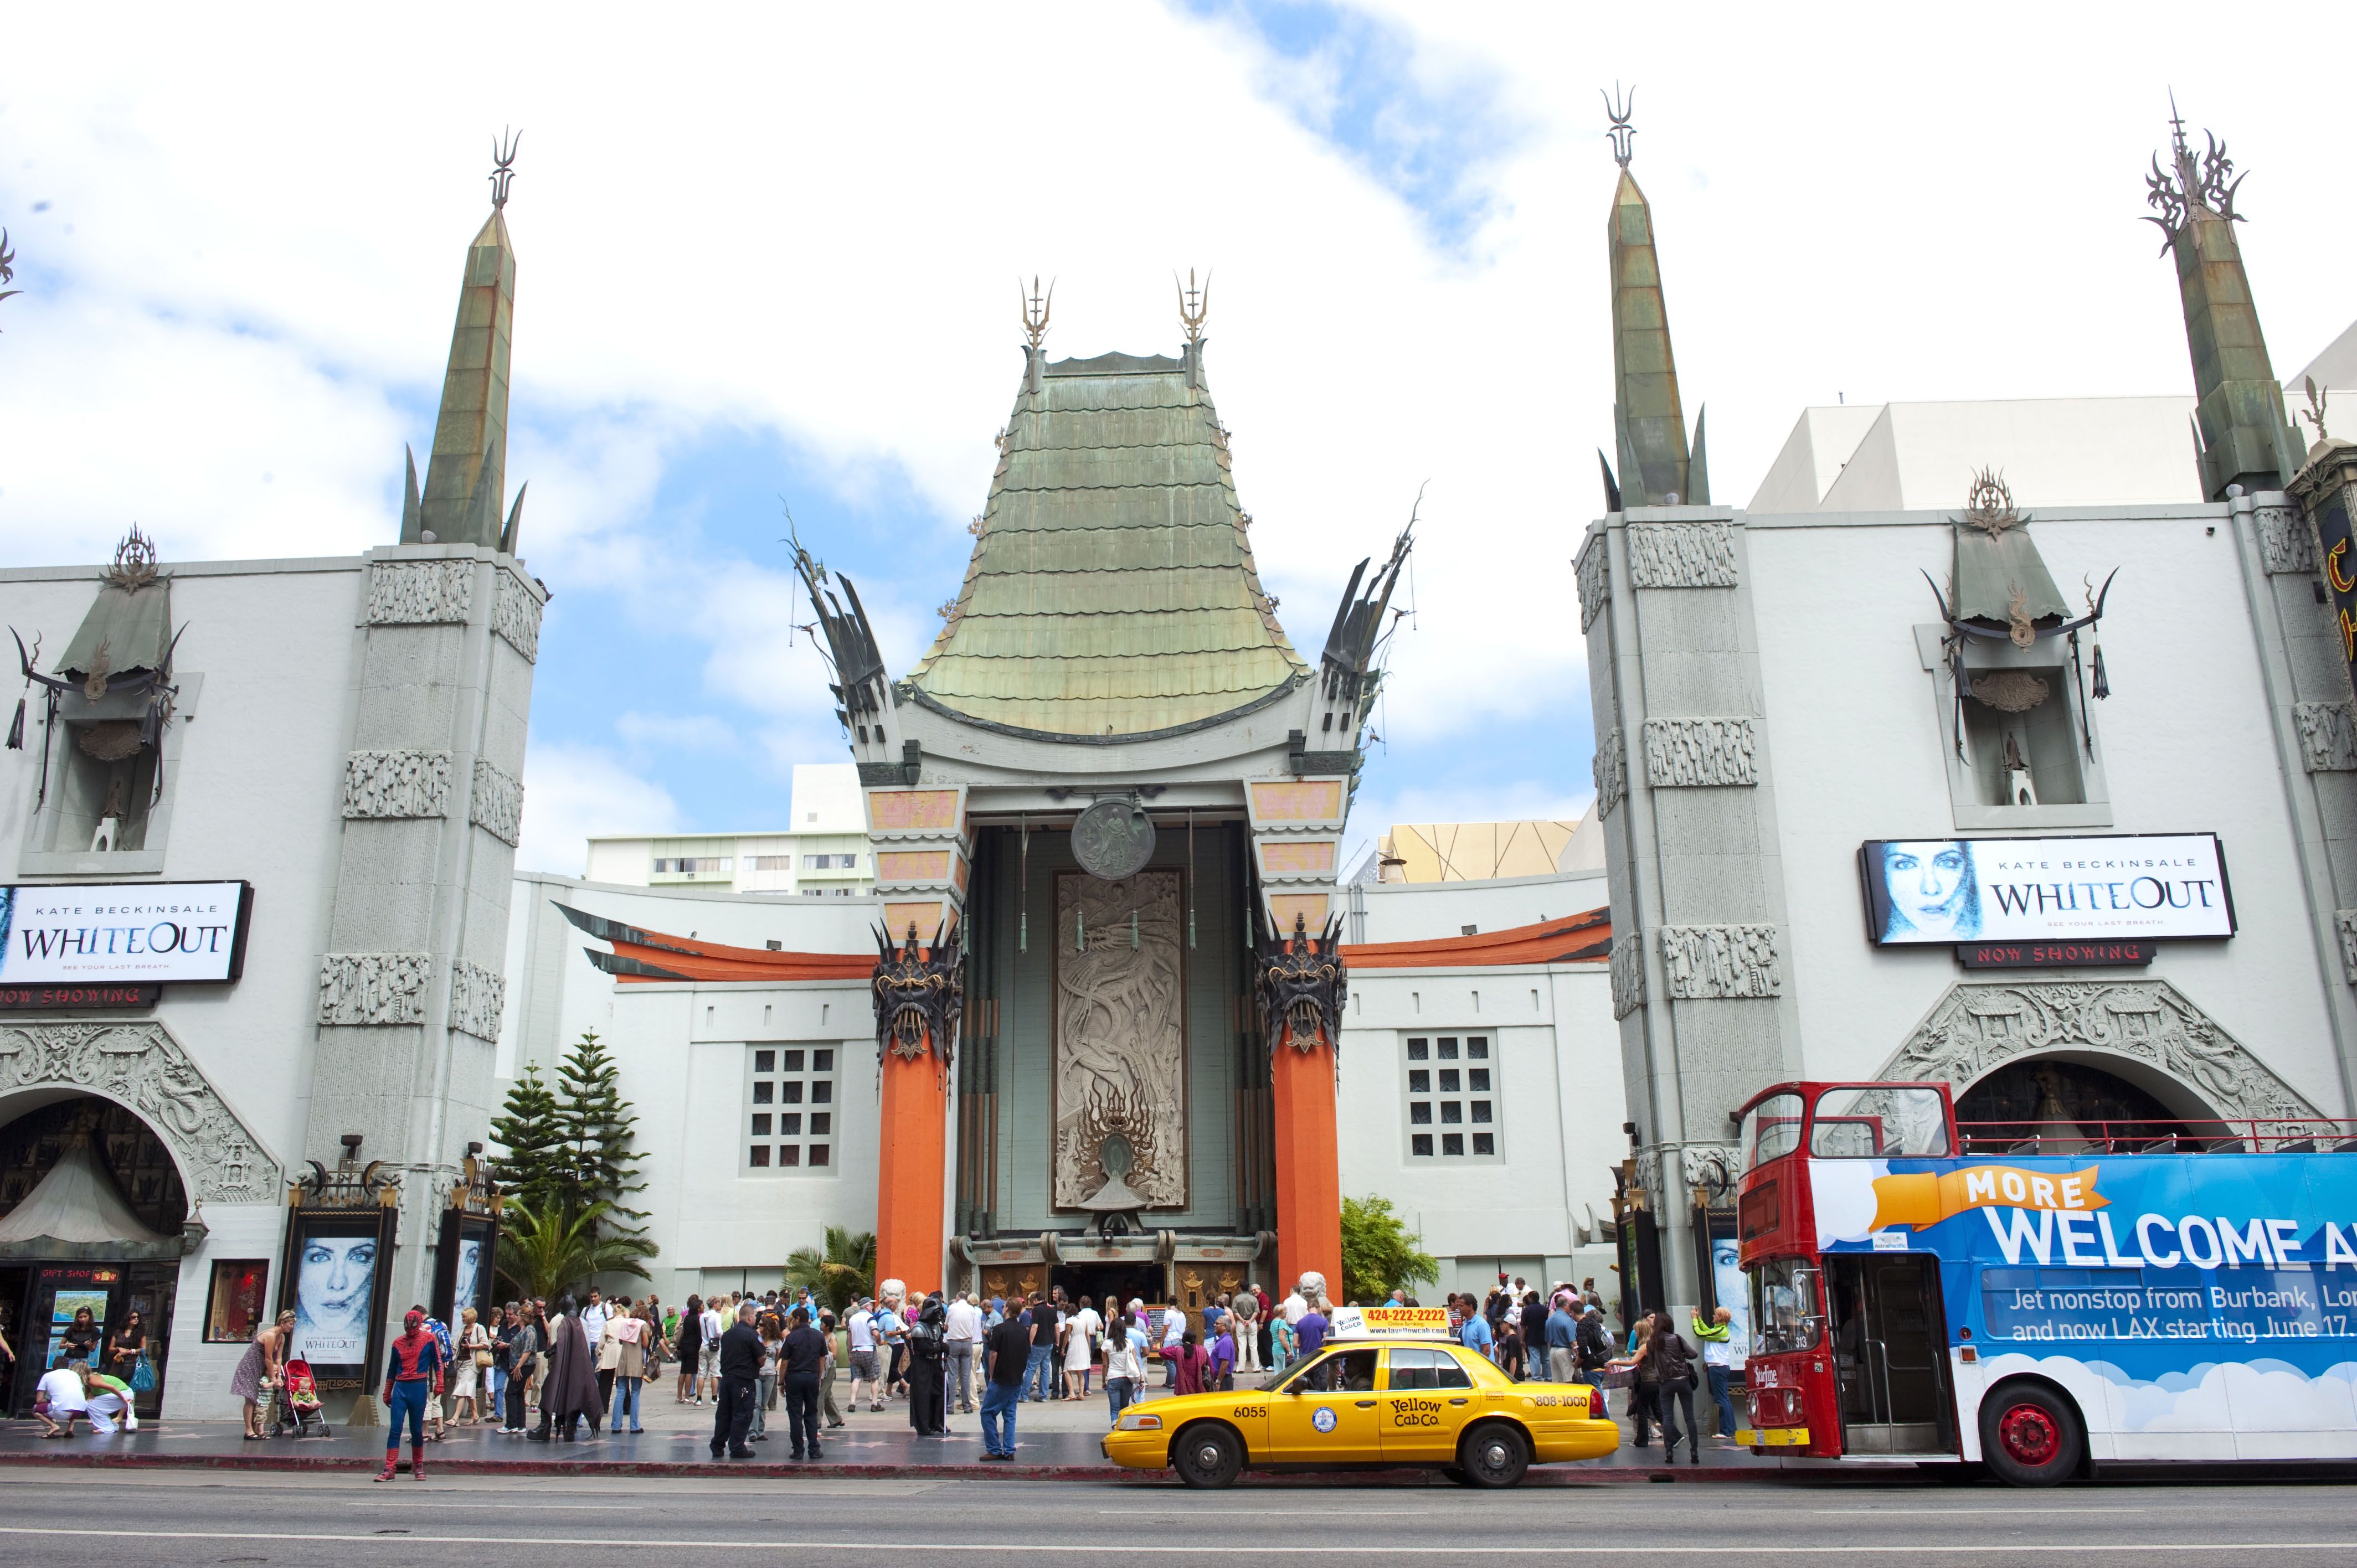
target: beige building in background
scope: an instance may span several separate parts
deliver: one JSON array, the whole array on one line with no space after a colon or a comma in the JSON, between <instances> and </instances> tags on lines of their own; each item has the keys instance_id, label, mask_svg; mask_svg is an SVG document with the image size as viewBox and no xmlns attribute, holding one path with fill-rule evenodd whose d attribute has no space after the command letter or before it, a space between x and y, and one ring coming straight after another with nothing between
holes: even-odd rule
<instances>
[{"instance_id":1,"label":"beige building in background","mask_svg":"<svg viewBox=\"0 0 2357 1568\"><path fill-rule=\"evenodd\" d=\"M1415 884L1489 880L1601 870L1604 847L1593 809L1579 821L1544 820L1460 823L1395 824L1379 841L1372 879L1378 882Z\"/></svg>"}]
</instances>

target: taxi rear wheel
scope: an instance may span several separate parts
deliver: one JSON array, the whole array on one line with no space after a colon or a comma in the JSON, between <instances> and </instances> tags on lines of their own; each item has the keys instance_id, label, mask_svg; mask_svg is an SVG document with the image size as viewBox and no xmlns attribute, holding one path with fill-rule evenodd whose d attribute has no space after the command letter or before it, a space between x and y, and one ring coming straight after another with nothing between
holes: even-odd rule
<instances>
[{"instance_id":1,"label":"taxi rear wheel","mask_svg":"<svg viewBox=\"0 0 2357 1568\"><path fill-rule=\"evenodd\" d=\"M1215 1423L1204 1423L1182 1430L1172 1442L1172 1463L1183 1483L1192 1488L1217 1488L1232 1485L1243 1466L1243 1448L1234 1432Z\"/></svg>"},{"instance_id":2,"label":"taxi rear wheel","mask_svg":"<svg viewBox=\"0 0 2357 1568\"><path fill-rule=\"evenodd\" d=\"M1501 1423L1489 1423L1474 1427L1459 1444L1459 1463L1475 1487L1501 1487L1514 1486L1523 1477L1531 1459L1528 1442L1518 1429Z\"/></svg>"}]
</instances>

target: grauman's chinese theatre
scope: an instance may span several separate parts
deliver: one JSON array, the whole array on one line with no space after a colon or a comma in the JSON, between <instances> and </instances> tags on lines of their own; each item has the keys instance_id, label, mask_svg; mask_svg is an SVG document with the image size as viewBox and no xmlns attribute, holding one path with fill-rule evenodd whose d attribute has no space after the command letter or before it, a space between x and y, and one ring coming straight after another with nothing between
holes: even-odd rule
<instances>
[{"instance_id":1,"label":"grauman's chinese theatre","mask_svg":"<svg viewBox=\"0 0 2357 1568\"><path fill-rule=\"evenodd\" d=\"M832 658L838 714L866 794L884 928L873 965L880 1101L877 1194L877 1275L916 1285L1028 1276L1097 1295L1162 1297L1174 1263L1212 1279L1290 1279L1311 1268L1340 1281L1336 1040L1345 990L1336 895L1338 864L1388 602L1411 542L1352 572L1314 663L1296 650L1261 584L1206 371L1201 309L1185 308L1178 354L1049 360L1044 300L1027 307L1023 372L964 576L933 645L896 680L852 584L796 548ZM847 978L843 955L727 949L566 912L616 950L590 956L626 982Z\"/></svg>"}]
</instances>

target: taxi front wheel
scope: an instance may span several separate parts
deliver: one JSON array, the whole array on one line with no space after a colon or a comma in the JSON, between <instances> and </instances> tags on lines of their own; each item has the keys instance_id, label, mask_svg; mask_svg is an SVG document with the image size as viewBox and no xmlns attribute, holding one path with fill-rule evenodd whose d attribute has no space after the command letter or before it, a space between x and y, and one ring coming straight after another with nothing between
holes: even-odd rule
<instances>
[{"instance_id":1,"label":"taxi front wheel","mask_svg":"<svg viewBox=\"0 0 2357 1568\"><path fill-rule=\"evenodd\" d=\"M1205 1423L1180 1431L1172 1445L1172 1462L1182 1482L1191 1488L1219 1488L1233 1484L1244 1460L1243 1445L1234 1433L1216 1423Z\"/></svg>"},{"instance_id":2,"label":"taxi front wheel","mask_svg":"<svg viewBox=\"0 0 2357 1568\"><path fill-rule=\"evenodd\" d=\"M1459 1444L1459 1464L1474 1486L1501 1488L1515 1485L1524 1477L1531 1457L1528 1441L1519 1430L1501 1423L1489 1423L1475 1426Z\"/></svg>"}]
</instances>

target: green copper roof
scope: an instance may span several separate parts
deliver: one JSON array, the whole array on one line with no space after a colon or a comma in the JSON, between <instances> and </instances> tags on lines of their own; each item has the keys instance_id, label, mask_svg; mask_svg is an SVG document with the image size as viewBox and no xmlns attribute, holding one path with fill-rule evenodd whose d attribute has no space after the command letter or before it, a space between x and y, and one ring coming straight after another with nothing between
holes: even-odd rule
<instances>
[{"instance_id":1,"label":"green copper roof","mask_svg":"<svg viewBox=\"0 0 2357 1568\"><path fill-rule=\"evenodd\" d=\"M1175 359L1116 354L1045 364L1030 354L964 582L937 640L909 677L920 693L952 713L1018 729L1060 736L1144 736L1218 717L1286 689L1307 669L1288 642L1261 586L1232 479L1227 442L1202 377L1200 343Z\"/></svg>"}]
</instances>

